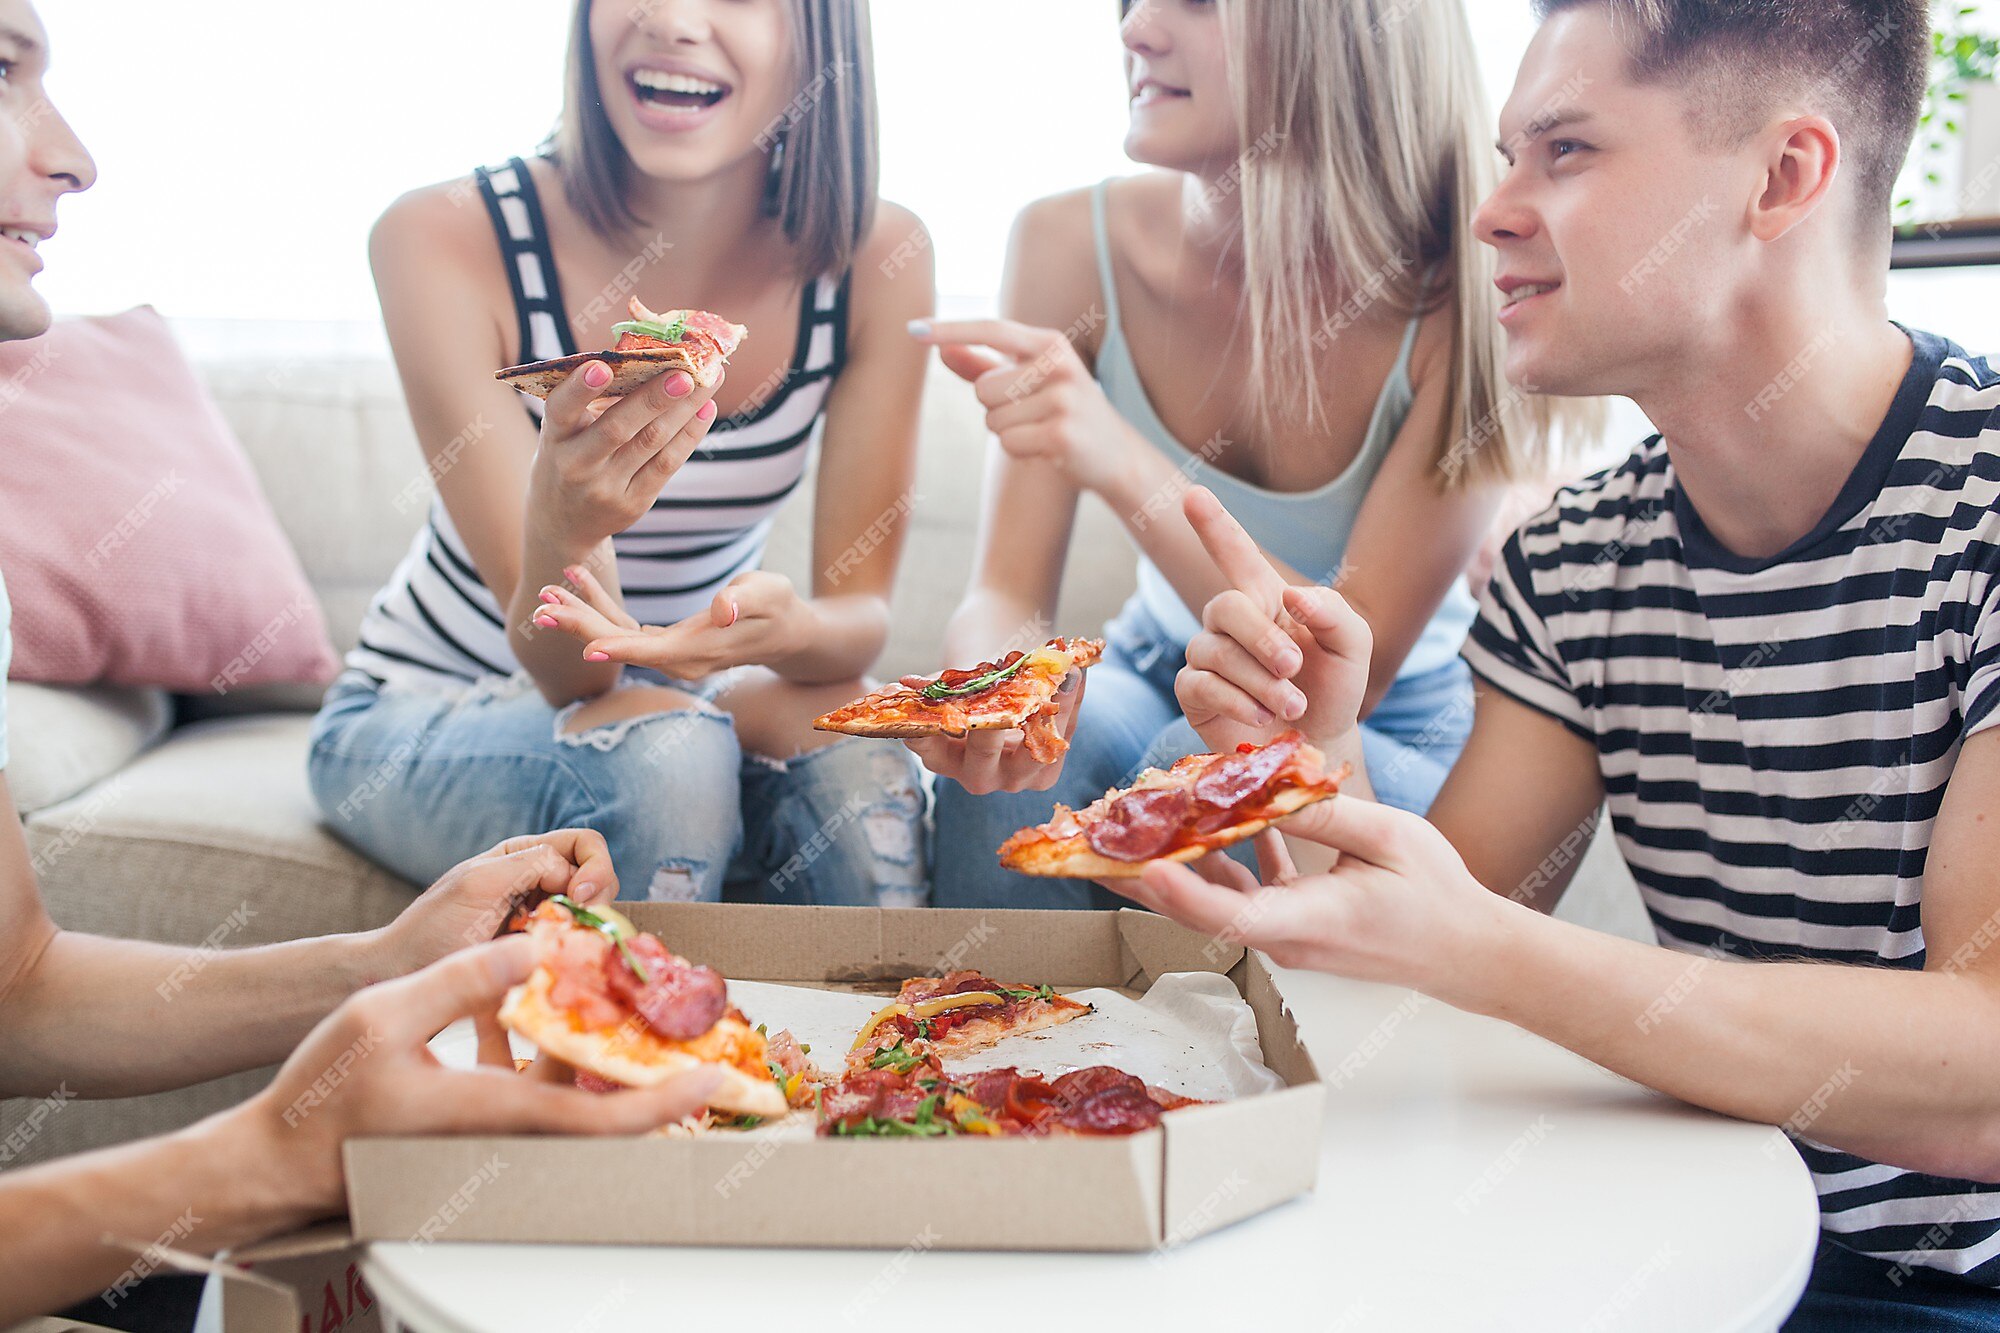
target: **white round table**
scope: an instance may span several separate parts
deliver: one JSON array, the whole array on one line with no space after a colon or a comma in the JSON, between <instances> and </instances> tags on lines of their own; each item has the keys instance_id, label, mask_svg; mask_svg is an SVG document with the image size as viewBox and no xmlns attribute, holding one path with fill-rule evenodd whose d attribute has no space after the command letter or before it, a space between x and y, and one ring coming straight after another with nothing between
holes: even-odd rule
<instances>
[{"instance_id":1,"label":"white round table","mask_svg":"<svg viewBox=\"0 0 2000 1333\"><path fill-rule=\"evenodd\" d=\"M812 1328L878 1327L914 1310L956 1321L1018 1310L1030 1318L1115 1312L1133 1328L1309 1327L1327 1333L1391 1330L1771 1331L1790 1313L1808 1278L1819 1225L1815 1197L1802 1162L1778 1130L1717 1117L1659 1096L1504 1023L1469 1016L1409 992L1288 971L1281 980L1329 1089L1322 1172L1314 1194L1162 1254L1098 1255L450 1244L372 1244L362 1267L380 1302L413 1333L603 1333L799 1319Z\"/></svg>"}]
</instances>

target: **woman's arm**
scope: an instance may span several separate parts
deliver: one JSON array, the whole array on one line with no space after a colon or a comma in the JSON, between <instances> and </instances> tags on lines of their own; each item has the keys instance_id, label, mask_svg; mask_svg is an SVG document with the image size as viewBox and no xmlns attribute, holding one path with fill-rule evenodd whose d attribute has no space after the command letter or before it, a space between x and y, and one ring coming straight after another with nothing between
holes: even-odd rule
<instances>
[{"instance_id":1,"label":"woman's arm","mask_svg":"<svg viewBox=\"0 0 2000 1333\"><path fill-rule=\"evenodd\" d=\"M504 611L510 648L550 703L559 706L601 693L617 679L617 665L584 661L571 640L535 626L542 586L567 582L565 571L579 565L591 570L615 599L619 594L609 537L635 521L707 431L713 391L696 388L684 374L663 376L599 416L590 408L592 367L581 369L550 398L547 420L538 436L515 391L493 379L493 371L510 359L513 319L499 275L499 256L482 210L462 205L466 182L414 191L389 207L370 236L370 254L383 315L415 427L437 489L482 578Z\"/></svg>"},{"instance_id":2,"label":"woman's arm","mask_svg":"<svg viewBox=\"0 0 2000 1333\"><path fill-rule=\"evenodd\" d=\"M1034 647L1052 633L1081 488L1051 461L1017 457L995 442L987 447L977 550L967 590L945 629L942 660L948 665L970 665L1004 649ZM1100 344L1105 305L1095 267L1087 190L1032 203L1017 219L1010 237L1000 303L1002 318L1062 332L1087 364ZM970 348L946 345L939 354L956 373L975 381L1001 363Z\"/></svg>"},{"instance_id":3,"label":"woman's arm","mask_svg":"<svg viewBox=\"0 0 2000 1333\"><path fill-rule=\"evenodd\" d=\"M811 598L803 600L799 652L767 664L780 675L804 683L831 682L861 676L873 667L888 639L890 599L915 494L918 436L926 362L923 349L907 338L907 323L932 312L936 300L930 240L914 213L885 201L879 204L874 228L855 259L850 296L847 364L829 397L815 498Z\"/></svg>"}]
</instances>

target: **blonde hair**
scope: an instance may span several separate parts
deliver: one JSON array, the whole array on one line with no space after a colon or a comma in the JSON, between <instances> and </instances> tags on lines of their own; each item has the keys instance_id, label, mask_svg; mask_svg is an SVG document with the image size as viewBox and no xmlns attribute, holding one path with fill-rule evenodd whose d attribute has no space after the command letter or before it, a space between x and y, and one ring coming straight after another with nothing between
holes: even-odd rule
<instances>
[{"instance_id":1,"label":"blonde hair","mask_svg":"<svg viewBox=\"0 0 2000 1333\"><path fill-rule=\"evenodd\" d=\"M1267 416L1280 393L1309 426L1325 422L1317 354L1377 301L1412 318L1449 307L1454 313L1450 429L1440 443L1438 463L1447 481L1524 476L1541 470L1550 406L1505 384L1492 257L1473 231L1473 213L1496 183L1491 124L1469 28L1460 0L1222 0L1224 30L1241 135L1240 186L1254 390Z\"/></svg>"},{"instance_id":2,"label":"blonde hair","mask_svg":"<svg viewBox=\"0 0 2000 1333\"><path fill-rule=\"evenodd\" d=\"M797 250L797 276L806 281L847 271L873 223L879 176L878 117L868 0L789 0L795 46L796 94L757 138L757 148L768 156L782 149L774 202L786 236ZM589 30L593 0L575 0L566 59L563 104L558 123L545 148L554 159L569 203L598 236L614 240L640 223L630 206L629 187L633 165L605 112Z\"/></svg>"}]
</instances>

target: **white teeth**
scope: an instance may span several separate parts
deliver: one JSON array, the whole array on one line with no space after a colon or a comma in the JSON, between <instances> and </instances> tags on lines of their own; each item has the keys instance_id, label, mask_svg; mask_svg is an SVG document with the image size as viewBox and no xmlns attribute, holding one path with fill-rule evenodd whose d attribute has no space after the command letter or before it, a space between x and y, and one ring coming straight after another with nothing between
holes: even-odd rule
<instances>
[{"instance_id":1,"label":"white teeth","mask_svg":"<svg viewBox=\"0 0 2000 1333\"><path fill-rule=\"evenodd\" d=\"M1558 284L1533 284L1520 287L1509 293L1505 304L1509 306L1514 305L1538 295L1554 291Z\"/></svg>"},{"instance_id":2,"label":"white teeth","mask_svg":"<svg viewBox=\"0 0 2000 1333\"><path fill-rule=\"evenodd\" d=\"M0 236L24 243L32 250L36 247L40 239L38 234L34 232L15 228L0 228Z\"/></svg>"},{"instance_id":3,"label":"white teeth","mask_svg":"<svg viewBox=\"0 0 2000 1333\"><path fill-rule=\"evenodd\" d=\"M633 80L639 87L652 91L699 95L717 95L726 91L722 85L689 76L648 69L634 70Z\"/></svg>"}]
</instances>

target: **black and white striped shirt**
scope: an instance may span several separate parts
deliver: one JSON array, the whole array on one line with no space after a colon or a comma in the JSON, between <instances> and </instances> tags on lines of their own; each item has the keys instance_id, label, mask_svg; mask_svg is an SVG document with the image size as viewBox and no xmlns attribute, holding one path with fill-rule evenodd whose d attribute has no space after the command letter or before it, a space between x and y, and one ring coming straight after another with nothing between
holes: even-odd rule
<instances>
[{"instance_id":1,"label":"black and white striped shirt","mask_svg":"<svg viewBox=\"0 0 2000 1333\"><path fill-rule=\"evenodd\" d=\"M1919 909L1932 827L1963 740L2000 722L2000 372L1945 340L1914 332L1915 360L1889 415L1834 505L1814 531L1772 559L1743 559L1716 543L1679 489L1664 442L1651 438L1620 465L1570 488L1509 542L1464 653L1483 681L1562 722L1597 748L1614 830L1664 946L1756 960L1811 959L1919 970L1926 961ZM1810 1141L1810 1108L1789 1125L1818 1186L1825 1228L1847 1246L1898 1263L1944 1270L2000 1287L2000 1188L1900 1171ZM1835 1097L1843 1070L1827 1071Z\"/></svg>"},{"instance_id":2,"label":"black and white striped shirt","mask_svg":"<svg viewBox=\"0 0 2000 1333\"><path fill-rule=\"evenodd\" d=\"M818 448L828 395L846 360L848 282L824 277L803 292L793 357L759 408L720 420L645 516L612 540L626 608L642 624L669 625L701 610L730 579L760 564L775 515L801 481ZM390 580L371 604L346 665L382 683L450 684L513 675L519 668L507 639L503 608L483 583L442 502L434 499L427 522ZM577 351L551 250L538 193L525 163L517 157L503 166L474 173L498 237L518 317L521 360L553 359ZM543 404L523 398L533 416Z\"/></svg>"}]
</instances>

